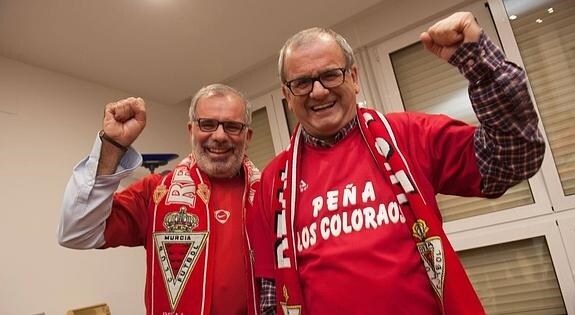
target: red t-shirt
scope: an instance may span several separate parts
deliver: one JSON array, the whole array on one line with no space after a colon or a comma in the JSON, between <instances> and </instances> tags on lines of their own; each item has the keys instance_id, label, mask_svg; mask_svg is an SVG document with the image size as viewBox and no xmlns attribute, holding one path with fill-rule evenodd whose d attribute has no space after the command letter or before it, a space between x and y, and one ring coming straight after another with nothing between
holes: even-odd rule
<instances>
[{"instance_id":1,"label":"red t-shirt","mask_svg":"<svg viewBox=\"0 0 575 315\"><path fill-rule=\"evenodd\" d=\"M332 148L321 148L307 145L303 147L299 188L295 226L299 273L306 308L309 314L439 314L432 289L408 227L391 190L380 173L357 128L338 145Z\"/></svg>"},{"instance_id":2,"label":"red t-shirt","mask_svg":"<svg viewBox=\"0 0 575 315\"><path fill-rule=\"evenodd\" d=\"M211 199L213 207L212 212L217 223L214 225L215 241L215 248L213 294L211 315L242 315L247 314L247 286L245 262L245 248L242 223L243 217L241 201L244 187L242 176L237 176L231 180L227 179L221 180L211 178L212 186Z\"/></svg>"}]
</instances>

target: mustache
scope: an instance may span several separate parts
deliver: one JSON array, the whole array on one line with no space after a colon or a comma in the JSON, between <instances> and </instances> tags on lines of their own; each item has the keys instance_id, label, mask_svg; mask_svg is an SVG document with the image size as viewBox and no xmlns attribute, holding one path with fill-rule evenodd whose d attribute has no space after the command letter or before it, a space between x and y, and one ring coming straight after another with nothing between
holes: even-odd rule
<instances>
[{"instance_id":1,"label":"mustache","mask_svg":"<svg viewBox=\"0 0 575 315\"><path fill-rule=\"evenodd\" d=\"M209 140L201 146L206 149L222 149L226 150L231 149L235 149L236 147L237 146L232 143L227 141L223 142L215 141L213 140Z\"/></svg>"}]
</instances>

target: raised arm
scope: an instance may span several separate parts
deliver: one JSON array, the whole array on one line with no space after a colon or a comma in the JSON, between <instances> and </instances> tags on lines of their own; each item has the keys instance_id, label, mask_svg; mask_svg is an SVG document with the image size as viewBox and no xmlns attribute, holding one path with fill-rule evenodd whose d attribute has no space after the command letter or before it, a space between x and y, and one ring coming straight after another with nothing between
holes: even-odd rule
<instances>
[{"instance_id":1,"label":"raised arm","mask_svg":"<svg viewBox=\"0 0 575 315\"><path fill-rule=\"evenodd\" d=\"M141 155L133 149L130 146L140 134L145 126L146 119L145 104L141 98L129 98L106 105L102 130L99 134L89 156L83 160L74 168L73 173L65 189L58 232L58 241L63 246L71 248L84 249L102 247L105 242L104 237L105 223L111 212L113 194L117 189L121 180L127 176L142 163Z\"/></svg>"},{"instance_id":2,"label":"raised arm","mask_svg":"<svg viewBox=\"0 0 575 315\"><path fill-rule=\"evenodd\" d=\"M540 167L544 156L545 144L538 127L538 117L529 94L525 72L520 67L505 59L503 52L486 36L470 12L458 12L430 27L428 31L421 34L420 38L426 49L457 67L469 82L469 94L472 105L480 124L473 136L478 167L482 176L481 191L486 197L498 197L510 187L534 175Z\"/></svg>"}]
</instances>

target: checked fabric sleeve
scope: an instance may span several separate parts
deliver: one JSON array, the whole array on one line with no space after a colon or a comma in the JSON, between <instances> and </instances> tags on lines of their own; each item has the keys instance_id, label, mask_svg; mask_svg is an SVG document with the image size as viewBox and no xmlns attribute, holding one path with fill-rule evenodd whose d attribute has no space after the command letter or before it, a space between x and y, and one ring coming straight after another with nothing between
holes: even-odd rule
<instances>
[{"instance_id":1,"label":"checked fabric sleeve","mask_svg":"<svg viewBox=\"0 0 575 315\"><path fill-rule=\"evenodd\" d=\"M482 193L488 197L497 197L503 194L506 189L532 176L538 171L543 159L545 148L544 139L538 129L538 117L529 94L525 72L515 64L506 60L502 51L482 32L479 42L463 44L448 62L456 66L469 82L469 94L473 108L481 124L477 130L474 136L478 167L482 176Z\"/></svg>"}]
</instances>

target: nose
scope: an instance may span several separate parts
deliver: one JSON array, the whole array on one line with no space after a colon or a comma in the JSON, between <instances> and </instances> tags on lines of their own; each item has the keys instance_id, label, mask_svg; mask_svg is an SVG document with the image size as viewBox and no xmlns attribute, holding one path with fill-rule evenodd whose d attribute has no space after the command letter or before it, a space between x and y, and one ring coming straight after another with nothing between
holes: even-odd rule
<instances>
[{"instance_id":1,"label":"nose","mask_svg":"<svg viewBox=\"0 0 575 315\"><path fill-rule=\"evenodd\" d=\"M325 88L321 83L319 80L315 80L312 87L312 90L309 95L312 98L316 99L320 99L328 95L329 93L329 89Z\"/></svg>"},{"instance_id":2,"label":"nose","mask_svg":"<svg viewBox=\"0 0 575 315\"><path fill-rule=\"evenodd\" d=\"M223 139L227 138L227 135L222 124L219 124L215 131L213 131L211 137L217 139Z\"/></svg>"}]
</instances>

